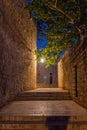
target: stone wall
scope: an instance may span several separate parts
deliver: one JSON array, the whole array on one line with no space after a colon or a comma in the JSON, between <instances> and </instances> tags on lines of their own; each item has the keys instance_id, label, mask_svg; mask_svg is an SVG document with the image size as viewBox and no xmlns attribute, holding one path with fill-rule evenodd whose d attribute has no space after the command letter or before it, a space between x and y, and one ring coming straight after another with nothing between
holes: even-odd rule
<instances>
[{"instance_id":1,"label":"stone wall","mask_svg":"<svg viewBox=\"0 0 87 130\"><path fill-rule=\"evenodd\" d=\"M73 99L74 100L80 104L81 105L87 108L87 39L85 39L84 43L80 42L82 43L77 43L74 47L70 48L66 51L64 56L60 60L58 64L58 82L59 87L61 87L70 91L70 93Z\"/></svg>"},{"instance_id":2,"label":"stone wall","mask_svg":"<svg viewBox=\"0 0 87 130\"><path fill-rule=\"evenodd\" d=\"M8 101L14 99L15 96L22 91L26 90L33 89L36 87L36 63L35 58L34 51L36 48L36 27L35 23L33 19L28 12L25 11L24 8L26 4L26 0L0 0L0 105L2 105L6 103Z\"/></svg>"},{"instance_id":3,"label":"stone wall","mask_svg":"<svg viewBox=\"0 0 87 130\"><path fill-rule=\"evenodd\" d=\"M45 63L38 63L37 66L37 87L42 88L57 88L58 86L58 78L57 73L58 75L57 70L57 66L52 66L48 68L45 68ZM49 81L52 80L52 83ZM51 78L53 79L50 79Z\"/></svg>"},{"instance_id":4,"label":"stone wall","mask_svg":"<svg viewBox=\"0 0 87 130\"><path fill-rule=\"evenodd\" d=\"M65 54L62 58L58 63L58 87L65 89L69 89L69 83L70 85L69 81L70 83L70 78L69 80L70 76L70 69L67 68L70 68L70 61L69 57L70 59L69 55L69 51L67 50L65 53Z\"/></svg>"}]
</instances>

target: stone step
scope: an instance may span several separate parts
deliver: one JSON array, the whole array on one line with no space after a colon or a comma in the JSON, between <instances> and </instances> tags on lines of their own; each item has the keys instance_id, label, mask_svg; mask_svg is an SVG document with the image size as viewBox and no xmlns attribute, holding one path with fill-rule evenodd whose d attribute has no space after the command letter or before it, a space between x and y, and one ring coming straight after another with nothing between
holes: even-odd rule
<instances>
[{"instance_id":1,"label":"stone step","mask_svg":"<svg viewBox=\"0 0 87 130\"><path fill-rule=\"evenodd\" d=\"M61 97L61 93L63 95L69 95L69 92L27 92L25 93L20 94L26 96L27 96L31 95L29 96L34 95L34 96L37 95L35 96L40 95L60 95Z\"/></svg>"},{"instance_id":2,"label":"stone step","mask_svg":"<svg viewBox=\"0 0 87 130\"><path fill-rule=\"evenodd\" d=\"M22 101L35 100L70 100L72 98L70 97L61 97L63 98L57 97L26 97L28 98L24 97L18 97L17 96L16 101Z\"/></svg>"},{"instance_id":3,"label":"stone step","mask_svg":"<svg viewBox=\"0 0 87 130\"><path fill-rule=\"evenodd\" d=\"M0 116L0 130L87 130L87 117L83 116Z\"/></svg>"},{"instance_id":4,"label":"stone step","mask_svg":"<svg viewBox=\"0 0 87 130\"><path fill-rule=\"evenodd\" d=\"M70 100L71 98L69 92L27 92L23 93L17 96L16 99L17 100Z\"/></svg>"}]
</instances>

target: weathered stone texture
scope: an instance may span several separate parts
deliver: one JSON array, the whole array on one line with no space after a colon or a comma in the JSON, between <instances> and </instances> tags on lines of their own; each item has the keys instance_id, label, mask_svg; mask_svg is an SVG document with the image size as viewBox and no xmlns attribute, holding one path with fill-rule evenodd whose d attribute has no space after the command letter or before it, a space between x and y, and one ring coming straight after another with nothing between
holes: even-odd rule
<instances>
[{"instance_id":1,"label":"weathered stone texture","mask_svg":"<svg viewBox=\"0 0 87 130\"><path fill-rule=\"evenodd\" d=\"M36 87L36 63L35 58L34 51L36 48L36 26L34 20L31 18L29 13L24 10L24 8L26 4L26 0L0 0L0 104L3 104L7 102L5 101L11 100L20 92L28 89L32 89Z\"/></svg>"},{"instance_id":2,"label":"weathered stone texture","mask_svg":"<svg viewBox=\"0 0 87 130\"><path fill-rule=\"evenodd\" d=\"M0 121L2 121L2 125L0 122L0 129L3 130L10 130L8 129L13 130L87 130L87 117L85 116L52 116L54 115L50 116L38 116L34 115L36 116L32 115L34 116L6 116L0 117Z\"/></svg>"},{"instance_id":3,"label":"weathered stone texture","mask_svg":"<svg viewBox=\"0 0 87 130\"><path fill-rule=\"evenodd\" d=\"M63 87L64 89L68 89L70 91L72 98L80 104L87 108L87 39L85 39L84 43L77 44L72 48L68 49L65 54L62 58L58 64L58 77L59 79L58 78L59 87Z\"/></svg>"},{"instance_id":4,"label":"weathered stone texture","mask_svg":"<svg viewBox=\"0 0 87 130\"><path fill-rule=\"evenodd\" d=\"M58 75L57 70L57 66L50 66L49 68L45 68L45 63L38 63L37 66L37 87L42 88L57 88L58 86L58 78L57 73ZM52 83L50 83L50 77L52 77Z\"/></svg>"},{"instance_id":5,"label":"weathered stone texture","mask_svg":"<svg viewBox=\"0 0 87 130\"><path fill-rule=\"evenodd\" d=\"M69 73L68 69L70 66L69 53L70 52L66 51L64 56L62 58L58 63L58 87L61 88L65 89L69 89L69 87L68 87L70 83L69 84L70 80L69 78L70 76L70 71Z\"/></svg>"}]
</instances>

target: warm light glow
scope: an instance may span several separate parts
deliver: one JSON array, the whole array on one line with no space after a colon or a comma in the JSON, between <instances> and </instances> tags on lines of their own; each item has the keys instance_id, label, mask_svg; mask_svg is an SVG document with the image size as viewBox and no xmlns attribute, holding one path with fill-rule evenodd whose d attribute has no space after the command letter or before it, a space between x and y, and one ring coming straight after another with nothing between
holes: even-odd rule
<instances>
[{"instance_id":1,"label":"warm light glow","mask_svg":"<svg viewBox=\"0 0 87 130\"><path fill-rule=\"evenodd\" d=\"M42 63L44 63L45 61L42 57L40 61Z\"/></svg>"}]
</instances>

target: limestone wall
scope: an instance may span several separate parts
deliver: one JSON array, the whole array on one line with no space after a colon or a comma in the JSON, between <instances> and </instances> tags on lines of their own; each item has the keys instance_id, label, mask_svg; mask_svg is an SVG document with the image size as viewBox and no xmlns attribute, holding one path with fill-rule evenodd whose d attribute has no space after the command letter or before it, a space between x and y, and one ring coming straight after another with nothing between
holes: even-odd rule
<instances>
[{"instance_id":1,"label":"limestone wall","mask_svg":"<svg viewBox=\"0 0 87 130\"><path fill-rule=\"evenodd\" d=\"M69 53L68 49L65 53L65 54L62 58L58 63L58 87L65 89L69 89L70 79L70 69L67 68L70 68L70 60Z\"/></svg>"},{"instance_id":2,"label":"limestone wall","mask_svg":"<svg viewBox=\"0 0 87 130\"><path fill-rule=\"evenodd\" d=\"M30 16L29 12L25 12L24 8L26 4L26 0L0 0L0 103L1 105L6 103L7 101L11 100L20 92L28 89L32 89L36 87L36 63L35 58L34 51L36 48L36 26L34 21Z\"/></svg>"},{"instance_id":3,"label":"limestone wall","mask_svg":"<svg viewBox=\"0 0 87 130\"><path fill-rule=\"evenodd\" d=\"M57 88L58 86L58 79L57 70L57 66L52 66L48 68L45 68L45 63L38 63L37 66L37 87L42 88ZM50 83L50 77L52 77L52 83Z\"/></svg>"},{"instance_id":4,"label":"limestone wall","mask_svg":"<svg viewBox=\"0 0 87 130\"><path fill-rule=\"evenodd\" d=\"M59 87L63 87L64 89L68 89L70 91L72 98L80 104L86 107L87 107L87 40L86 38L84 43L80 43L76 44L73 48L69 49L65 52L65 54L59 62L58 65L58 82Z\"/></svg>"}]
</instances>

